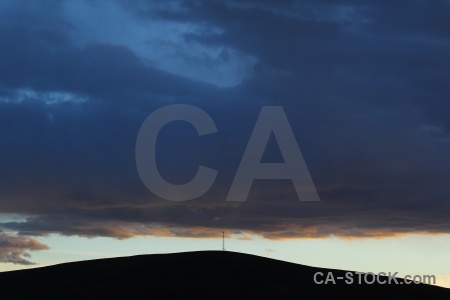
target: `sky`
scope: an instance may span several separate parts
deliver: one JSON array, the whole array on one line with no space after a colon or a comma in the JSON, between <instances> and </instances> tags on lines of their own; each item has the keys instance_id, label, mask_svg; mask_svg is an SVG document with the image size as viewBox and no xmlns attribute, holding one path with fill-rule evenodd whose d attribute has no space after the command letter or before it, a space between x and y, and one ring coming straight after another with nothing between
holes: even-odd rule
<instances>
[{"instance_id":1,"label":"sky","mask_svg":"<svg viewBox=\"0 0 450 300\"><path fill-rule=\"evenodd\" d=\"M0 0L0 272L78 260L140 254L222 249L222 234L225 230L227 250L255 254L313 266L369 271L437 275L440 285L450 287L450 200L450 1L295 1L291 0L201 1ZM311 179L321 201L304 201L291 178L255 178L244 202L226 198L236 178L248 146L258 137L256 124L280 126L280 115L268 114L269 118L259 119L266 108L280 107L292 133L272 131L260 163L289 165L283 141L293 135L304 162L295 174ZM210 187L193 199L173 202L147 186L139 171L138 136L147 119L164 108L188 105L198 110L216 127L208 134L199 134L192 122L203 122L195 116L190 121L175 119L160 127L155 144L154 157L161 179L173 185L188 184L201 166L216 171Z\"/></svg>"}]
</instances>

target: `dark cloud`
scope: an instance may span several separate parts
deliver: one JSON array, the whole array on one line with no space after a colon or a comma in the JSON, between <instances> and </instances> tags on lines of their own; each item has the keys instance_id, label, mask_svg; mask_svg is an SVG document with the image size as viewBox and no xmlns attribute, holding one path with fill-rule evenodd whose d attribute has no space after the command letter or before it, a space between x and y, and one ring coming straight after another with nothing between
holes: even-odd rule
<instances>
[{"instance_id":1,"label":"dark cloud","mask_svg":"<svg viewBox=\"0 0 450 300\"><path fill-rule=\"evenodd\" d=\"M39 3L3 1L0 28L0 180L0 212L32 216L20 222L2 222L2 228L17 233L10 241L38 242L31 237L54 234L125 238L140 235L215 237L225 228L236 233L256 233L268 238L318 238L333 235L348 238L393 236L411 233L448 233L450 160L449 75L450 67L448 1L399 1L348 1L174 1L155 4L147 1L90 2L52 1ZM322 201L317 203L299 202L291 182L282 180L255 181L246 203L224 202L260 110L263 105L280 105L284 107ZM173 123L163 129L158 140L158 166L165 179L181 184L193 177L199 164L219 170L214 187L199 199L180 203L159 199L144 187L137 173L134 154L137 134L142 123L151 112L166 104L193 104L209 113L217 125L218 133L199 137L189 124ZM17 242L9 247L4 257L24 257ZM102 17L101 22L83 19L84 15ZM275 149L268 149L268 160L277 158ZM86 30L86 21L96 25Z\"/></svg>"}]
</instances>

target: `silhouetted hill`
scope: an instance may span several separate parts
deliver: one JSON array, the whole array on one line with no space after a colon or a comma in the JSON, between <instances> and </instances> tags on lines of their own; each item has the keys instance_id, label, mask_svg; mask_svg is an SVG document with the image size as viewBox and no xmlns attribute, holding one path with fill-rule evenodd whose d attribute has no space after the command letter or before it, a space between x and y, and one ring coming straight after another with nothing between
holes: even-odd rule
<instances>
[{"instance_id":1,"label":"silhouetted hill","mask_svg":"<svg viewBox=\"0 0 450 300\"><path fill-rule=\"evenodd\" d=\"M354 281L352 285L345 284L344 280L336 280L336 284L314 284L313 277L316 272L333 272L334 277L345 276L346 271L310 267L251 255L225 251L201 251L183 253L148 255L84 261L32 269L0 273L0 299L167 299L271 299L337 299L411 299L450 299L450 289L421 284L358 284L357 276L352 272Z\"/></svg>"}]
</instances>

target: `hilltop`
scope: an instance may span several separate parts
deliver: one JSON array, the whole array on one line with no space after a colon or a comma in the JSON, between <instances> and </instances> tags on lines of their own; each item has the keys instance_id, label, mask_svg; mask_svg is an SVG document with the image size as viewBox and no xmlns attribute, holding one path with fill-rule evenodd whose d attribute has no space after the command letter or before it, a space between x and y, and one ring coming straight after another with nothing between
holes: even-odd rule
<instances>
[{"instance_id":1,"label":"hilltop","mask_svg":"<svg viewBox=\"0 0 450 300\"><path fill-rule=\"evenodd\" d=\"M422 284L357 284L356 276L353 284L347 284L342 280L336 280L336 284L319 285L314 283L313 278L316 272L328 273L332 272L335 277L344 276L347 271L318 268L291 263L257 256L226 251L201 251L180 253L144 255L83 261L25 270L0 273L0 299L157 299L164 298L179 299L183 298L218 299L299 299L304 297L322 299L333 299L337 297L344 299L450 299L450 289Z\"/></svg>"}]
</instances>

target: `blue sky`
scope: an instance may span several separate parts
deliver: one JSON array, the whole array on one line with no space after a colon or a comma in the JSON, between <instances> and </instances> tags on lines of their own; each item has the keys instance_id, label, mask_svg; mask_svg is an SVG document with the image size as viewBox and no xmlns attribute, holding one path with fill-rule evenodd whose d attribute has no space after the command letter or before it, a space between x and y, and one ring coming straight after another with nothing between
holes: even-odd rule
<instances>
[{"instance_id":1,"label":"blue sky","mask_svg":"<svg viewBox=\"0 0 450 300\"><path fill-rule=\"evenodd\" d=\"M450 182L450 89L448 84L450 57L450 3L446 1L261 1L16 1L0 0L0 214L0 270L6 270L101 257L220 248L221 231L226 230L231 249L311 265L359 270L398 271L405 274L435 273L448 285L450 271L444 249L449 249ZM225 201L261 109L265 106L282 106L321 200L317 202L300 202L291 180L255 180L245 203ZM199 137L192 125L184 122L170 122L160 132L156 154L160 176L175 184L190 182L200 165L219 171L211 189L197 199L181 202L166 201L148 190L138 175L135 158L136 138L145 118L160 108L175 104L189 104L207 112L217 127L217 133ZM268 142L265 159L269 162L280 162L276 139Z\"/></svg>"}]
</instances>

